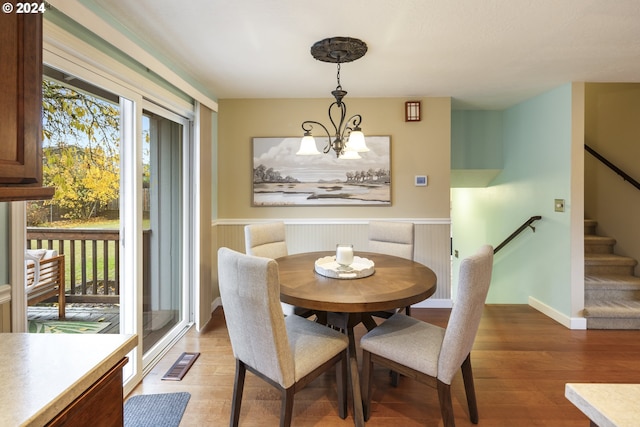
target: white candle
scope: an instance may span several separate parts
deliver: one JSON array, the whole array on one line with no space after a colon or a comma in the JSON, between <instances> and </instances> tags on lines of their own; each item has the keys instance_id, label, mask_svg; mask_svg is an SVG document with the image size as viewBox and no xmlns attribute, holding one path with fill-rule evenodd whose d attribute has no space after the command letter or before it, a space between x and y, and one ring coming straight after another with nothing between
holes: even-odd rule
<instances>
[{"instance_id":1,"label":"white candle","mask_svg":"<svg viewBox=\"0 0 640 427\"><path fill-rule=\"evenodd\" d=\"M353 263L353 249L352 245L337 245L336 252L336 261L341 265L349 265Z\"/></svg>"}]
</instances>

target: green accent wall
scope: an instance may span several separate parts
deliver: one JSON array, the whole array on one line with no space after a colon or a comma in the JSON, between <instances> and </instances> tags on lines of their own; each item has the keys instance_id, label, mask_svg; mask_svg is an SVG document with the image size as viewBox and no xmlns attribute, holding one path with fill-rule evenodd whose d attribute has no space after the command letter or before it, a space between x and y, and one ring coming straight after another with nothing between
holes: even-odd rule
<instances>
[{"instance_id":1,"label":"green accent wall","mask_svg":"<svg viewBox=\"0 0 640 427\"><path fill-rule=\"evenodd\" d=\"M451 168L455 170L476 169L502 169L503 163L503 112L493 110L489 111L477 110L453 110L451 121Z\"/></svg>"},{"instance_id":2,"label":"green accent wall","mask_svg":"<svg viewBox=\"0 0 640 427\"><path fill-rule=\"evenodd\" d=\"M131 58L95 35L88 29L80 26L74 21L52 8L45 16L49 19L86 41L92 45L120 61L161 86L186 100L191 102L190 98L144 66L138 63L135 58ZM192 77L182 66L166 58L157 47L143 40L114 18L100 5L100 1L92 0L78 0L85 6L114 28L114 29L151 54L185 81L210 98L215 99L210 90ZM149 19L153 19L153 14L149 13Z\"/></svg>"},{"instance_id":3,"label":"green accent wall","mask_svg":"<svg viewBox=\"0 0 640 427\"><path fill-rule=\"evenodd\" d=\"M554 212L554 199L571 200L572 85L567 84L521 103L499 113L500 119L494 113L486 115L487 125L480 123L483 117L479 112L458 114L469 128L456 131L473 135L473 129L491 129L501 121L502 165L496 160L493 166L503 169L489 185L483 188L455 188L451 189L453 250L458 252L458 259L454 255L453 284L457 283L457 272L460 260L474 253L479 246L485 243L497 246L531 216L541 215L543 219L534 224L536 231L528 229L495 255L493 277L487 303L527 304L530 296L562 313L570 315L570 202L563 213ZM477 161L486 164L486 156ZM488 134L496 134L494 129Z\"/></svg>"},{"instance_id":4,"label":"green accent wall","mask_svg":"<svg viewBox=\"0 0 640 427\"><path fill-rule=\"evenodd\" d=\"M88 29L80 25L54 8L50 8L45 15L45 19L64 29L93 47L115 59L137 73L187 102L193 102L192 98L137 61L94 34ZM210 92L195 82L184 73L177 72L175 64L167 64L167 61L162 61L187 82L205 94L213 99ZM119 31L121 31L128 37L133 37L130 32L124 32L121 25L112 20L107 20L108 16L102 16ZM148 47L140 42L139 39L133 39L137 44L150 51L154 54ZM91 3L86 6L90 7Z\"/></svg>"}]
</instances>

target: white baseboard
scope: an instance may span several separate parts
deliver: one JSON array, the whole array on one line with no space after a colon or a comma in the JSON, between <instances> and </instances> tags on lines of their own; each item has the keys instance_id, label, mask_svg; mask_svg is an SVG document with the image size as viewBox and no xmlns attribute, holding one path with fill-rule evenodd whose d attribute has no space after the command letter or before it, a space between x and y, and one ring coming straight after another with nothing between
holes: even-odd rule
<instances>
[{"instance_id":1,"label":"white baseboard","mask_svg":"<svg viewBox=\"0 0 640 427\"><path fill-rule=\"evenodd\" d=\"M586 319L582 317L569 317L553 308L532 297L529 297L529 305L569 329L576 330L586 330L587 328Z\"/></svg>"},{"instance_id":2,"label":"white baseboard","mask_svg":"<svg viewBox=\"0 0 640 427\"><path fill-rule=\"evenodd\" d=\"M217 297L211 304L211 313L213 313L217 307L222 307L222 305L221 298L219 297Z\"/></svg>"}]
</instances>

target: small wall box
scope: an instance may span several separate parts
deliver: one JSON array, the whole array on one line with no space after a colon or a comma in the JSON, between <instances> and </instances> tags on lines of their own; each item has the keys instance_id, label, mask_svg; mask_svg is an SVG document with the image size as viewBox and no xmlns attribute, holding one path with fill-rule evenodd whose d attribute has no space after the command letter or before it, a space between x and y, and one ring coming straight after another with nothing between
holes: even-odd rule
<instances>
[{"instance_id":1,"label":"small wall box","mask_svg":"<svg viewBox=\"0 0 640 427\"><path fill-rule=\"evenodd\" d=\"M427 176L423 175L417 175L419 176L415 176L415 186L427 186Z\"/></svg>"}]
</instances>

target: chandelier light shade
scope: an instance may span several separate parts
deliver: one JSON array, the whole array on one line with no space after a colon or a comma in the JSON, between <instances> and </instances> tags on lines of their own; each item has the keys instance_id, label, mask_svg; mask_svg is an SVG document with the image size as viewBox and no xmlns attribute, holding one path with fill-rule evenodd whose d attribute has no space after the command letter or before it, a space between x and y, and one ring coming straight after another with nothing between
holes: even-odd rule
<instances>
[{"instance_id":1,"label":"chandelier light shade","mask_svg":"<svg viewBox=\"0 0 640 427\"><path fill-rule=\"evenodd\" d=\"M315 139L313 137L309 132L305 132L305 136L302 138L299 151L295 154L300 155L312 155L321 154L317 149L317 147L315 143Z\"/></svg>"},{"instance_id":2,"label":"chandelier light shade","mask_svg":"<svg viewBox=\"0 0 640 427\"><path fill-rule=\"evenodd\" d=\"M311 49L312 56L319 61L337 64L337 88L331 92L336 101L329 105L328 115L333 129L333 134L320 122L309 120L303 122L302 127L304 134L297 155L309 155L322 154L318 150L312 133L315 124L321 128L328 138L328 143L323 149L323 153L329 153L332 149L338 158L345 159L358 159L362 157L357 153L369 151L360 125L362 118L358 113L345 120L347 108L343 100L347 93L342 88L340 82L340 68L342 63L351 62L364 56L367 50L367 45L359 39L344 37L332 37L314 43Z\"/></svg>"}]
</instances>

